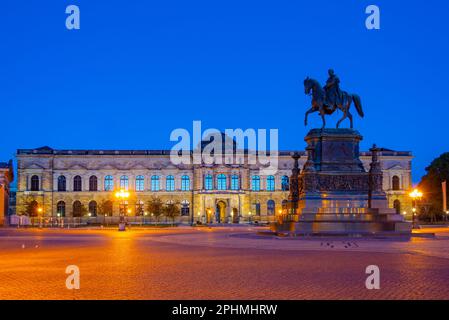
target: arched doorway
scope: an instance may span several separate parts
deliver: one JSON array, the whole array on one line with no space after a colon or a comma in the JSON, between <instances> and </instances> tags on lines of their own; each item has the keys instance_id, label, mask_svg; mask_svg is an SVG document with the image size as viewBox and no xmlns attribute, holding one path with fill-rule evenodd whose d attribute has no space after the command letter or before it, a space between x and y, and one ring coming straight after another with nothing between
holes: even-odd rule
<instances>
[{"instance_id":1,"label":"arched doorway","mask_svg":"<svg viewBox=\"0 0 449 320\"><path fill-rule=\"evenodd\" d=\"M227 206L225 202L223 201L218 201L216 205L216 219L217 223L223 223L227 222L226 219L226 210Z\"/></svg>"},{"instance_id":2,"label":"arched doorway","mask_svg":"<svg viewBox=\"0 0 449 320\"><path fill-rule=\"evenodd\" d=\"M400 214L401 212L401 204L399 200L397 198L395 201L394 199L393 206L396 211L396 214Z\"/></svg>"}]
</instances>

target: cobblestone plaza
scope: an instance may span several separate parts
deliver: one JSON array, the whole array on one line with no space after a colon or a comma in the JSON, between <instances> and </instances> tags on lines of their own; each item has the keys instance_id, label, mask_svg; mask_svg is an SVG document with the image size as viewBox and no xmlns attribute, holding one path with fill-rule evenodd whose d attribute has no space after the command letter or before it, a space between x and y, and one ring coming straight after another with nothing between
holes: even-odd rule
<instances>
[{"instance_id":1,"label":"cobblestone plaza","mask_svg":"<svg viewBox=\"0 0 449 320\"><path fill-rule=\"evenodd\" d=\"M0 299L7 299L447 299L449 295L449 254L446 249L449 244L449 228L424 229L419 232L436 232L436 238L413 237L411 241L371 239L284 239L262 236L257 233L266 229L240 226L235 227L148 229L135 228L126 232L119 232L115 230L71 230L5 229L0 231L3 240L0 244ZM366 290L365 283L367 276L365 270L368 265L377 265L380 270L380 290ZM68 265L77 265L80 270L80 290L68 290L65 285L67 275L64 271Z\"/></svg>"}]
</instances>

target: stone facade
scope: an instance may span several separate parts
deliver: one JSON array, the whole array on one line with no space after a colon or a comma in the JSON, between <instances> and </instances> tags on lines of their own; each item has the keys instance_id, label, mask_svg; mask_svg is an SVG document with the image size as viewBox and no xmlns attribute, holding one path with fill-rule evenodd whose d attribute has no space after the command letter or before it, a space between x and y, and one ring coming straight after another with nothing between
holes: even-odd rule
<instances>
[{"instance_id":1,"label":"stone facade","mask_svg":"<svg viewBox=\"0 0 449 320\"><path fill-rule=\"evenodd\" d=\"M13 175L13 171L12 160L7 163L0 162L0 225L3 224L5 215L8 215L9 210L10 184L13 180L14 176Z\"/></svg>"},{"instance_id":2,"label":"stone facade","mask_svg":"<svg viewBox=\"0 0 449 320\"><path fill-rule=\"evenodd\" d=\"M246 163L235 165L216 164L186 165L174 165L170 160L170 152L166 150L123 150L119 151L101 150L55 150L48 147L35 149L21 149L17 150L18 171L17 194L17 214L24 214L31 201L39 208L35 215L55 216L59 213L68 217L73 215L75 202L80 203L89 209L94 209L93 200L97 205L103 201L112 201L112 215L118 215L121 203L114 200L113 191L123 188L128 188L130 196L126 203L130 215L139 214L140 208L137 203L143 203L145 212L147 201L156 195L164 202L179 201L185 205L179 220L186 222L196 221L225 223L230 222L258 221L265 222L274 221L276 216L289 196L288 185L282 183L283 179L290 178L293 168L292 151L284 151L279 153L279 170L274 176L259 176L259 166ZM400 201L400 210L409 212L411 206L406 193L411 187L411 163L412 157L410 152L397 152L384 149L379 155L384 177L383 188L387 194L391 208ZM369 152L361 152L361 158L365 170L369 170L371 156ZM301 169L306 160L305 152L301 151L299 162ZM65 188L58 188L60 176L65 178ZM106 183L106 179L112 179L113 187ZM91 179L96 180L96 187L91 185ZM61 210L63 202L65 210Z\"/></svg>"}]
</instances>

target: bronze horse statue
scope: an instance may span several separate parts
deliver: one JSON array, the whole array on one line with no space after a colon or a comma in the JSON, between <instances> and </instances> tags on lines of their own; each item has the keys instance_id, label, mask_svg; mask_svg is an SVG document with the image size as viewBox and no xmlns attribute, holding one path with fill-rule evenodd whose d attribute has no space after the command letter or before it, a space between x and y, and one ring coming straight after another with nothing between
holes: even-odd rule
<instances>
[{"instance_id":1,"label":"bronze horse statue","mask_svg":"<svg viewBox=\"0 0 449 320\"><path fill-rule=\"evenodd\" d=\"M308 77L304 80L305 95L312 95L312 107L305 113L305 124L307 127L307 118L310 113L318 112L322 118L323 125L322 128L325 128L326 123L325 116L332 114L337 110L337 108L343 112L343 116L337 123L336 127L339 128L341 122L347 118L350 120L350 128L353 129L353 117L349 110L352 103L354 102L355 107L360 117L364 117L361 101L359 96L355 94L350 94L344 91L341 91L341 98L337 101L327 101L326 93L318 81L317 81Z\"/></svg>"}]
</instances>

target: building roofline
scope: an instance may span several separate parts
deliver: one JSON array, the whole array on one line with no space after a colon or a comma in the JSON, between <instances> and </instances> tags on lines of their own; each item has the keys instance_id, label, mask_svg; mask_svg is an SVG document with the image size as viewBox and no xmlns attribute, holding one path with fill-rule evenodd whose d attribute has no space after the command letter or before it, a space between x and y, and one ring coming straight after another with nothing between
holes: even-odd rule
<instances>
[{"instance_id":1,"label":"building roofline","mask_svg":"<svg viewBox=\"0 0 449 320\"><path fill-rule=\"evenodd\" d=\"M17 156L24 155L69 155L67 156L88 155L98 156L109 155L117 156L126 155L148 155L163 156L170 155L171 150L118 150L80 149L75 150L61 149L59 150L46 147L34 149L17 149ZM379 152L379 156L395 156L412 157L412 152L408 151L397 151L386 149ZM305 156L307 152L300 150L301 151L287 150L278 151L280 156L290 156L297 152L301 156ZM371 156L370 150L365 152L360 152L360 156ZM238 151L248 155L249 149ZM269 151L266 155L270 155Z\"/></svg>"}]
</instances>

